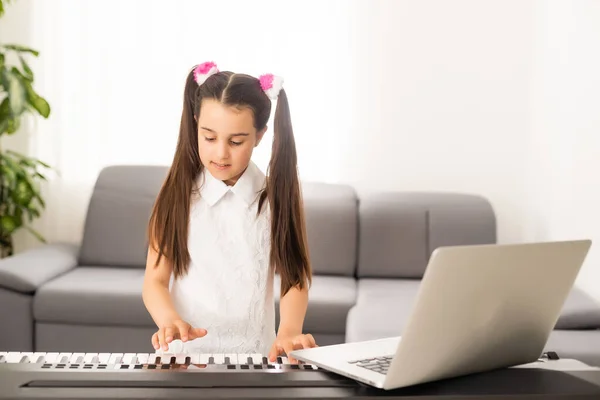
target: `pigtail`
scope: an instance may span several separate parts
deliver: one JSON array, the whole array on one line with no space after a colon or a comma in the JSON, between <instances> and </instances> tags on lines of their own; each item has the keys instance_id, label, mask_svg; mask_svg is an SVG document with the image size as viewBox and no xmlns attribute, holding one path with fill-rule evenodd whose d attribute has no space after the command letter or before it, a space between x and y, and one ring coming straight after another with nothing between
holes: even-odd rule
<instances>
[{"instance_id":1,"label":"pigtail","mask_svg":"<svg viewBox=\"0 0 600 400\"><path fill-rule=\"evenodd\" d=\"M270 260L281 277L281 297L293 287L303 289L312 283L312 274L308 248L302 196L297 167L297 156L291 121L289 106L285 91L281 89L279 93L274 119L274 133L271 158L268 168L268 179L266 189L266 194L271 210L271 241ZM265 196L261 196L262 203Z\"/></svg>"},{"instance_id":2,"label":"pigtail","mask_svg":"<svg viewBox=\"0 0 600 400\"><path fill-rule=\"evenodd\" d=\"M158 254L155 265L156 267L164 256L173 269L173 273L176 278L184 276L187 272L190 260L190 254L188 248L188 223L190 211L191 196L195 179L202 168L198 151L197 126L195 115L197 96L197 86L192 79L193 75L189 73L186 84L183 108L181 119L179 136L173 161L153 207L148 226L148 243Z\"/></svg>"}]
</instances>

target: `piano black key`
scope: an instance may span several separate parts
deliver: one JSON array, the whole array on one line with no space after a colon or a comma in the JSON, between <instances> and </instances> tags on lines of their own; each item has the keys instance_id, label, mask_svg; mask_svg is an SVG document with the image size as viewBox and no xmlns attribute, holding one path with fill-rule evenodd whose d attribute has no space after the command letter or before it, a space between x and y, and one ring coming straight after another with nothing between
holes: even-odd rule
<instances>
[{"instance_id":1,"label":"piano black key","mask_svg":"<svg viewBox=\"0 0 600 400\"><path fill-rule=\"evenodd\" d=\"M209 364L213 364L215 363L214 358L213 356L210 356L208 362Z\"/></svg>"},{"instance_id":2,"label":"piano black key","mask_svg":"<svg viewBox=\"0 0 600 400\"><path fill-rule=\"evenodd\" d=\"M155 364L160 364L161 362L161 357L159 356L157 356L155 360Z\"/></svg>"},{"instance_id":3,"label":"piano black key","mask_svg":"<svg viewBox=\"0 0 600 400\"><path fill-rule=\"evenodd\" d=\"M184 365L190 365L191 363L191 358L190 356L186 356L185 359L184 363L186 364Z\"/></svg>"},{"instance_id":4,"label":"piano black key","mask_svg":"<svg viewBox=\"0 0 600 400\"><path fill-rule=\"evenodd\" d=\"M170 359L170 360L169 364L173 365L176 364L176 356L172 356Z\"/></svg>"},{"instance_id":5,"label":"piano black key","mask_svg":"<svg viewBox=\"0 0 600 400\"><path fill-rule=\"evenodd\" d=\"M265 365L269 364L269 361L267 357L263 356L262 359L262 363Z\"/></svg>"},{"instance_id":6,"label":"piano black key","mask_svg":"<svg viewBox=\"0 0 600 400\"><path fill-rule=\"evenodd\" d=\"M283 364L283 361L281 357L279 355L277 358L277 363L282 364Z\"/></svg>"},{"instance_id":7,"label":"piano black key","mask_svg":"<svg viewBox=\"0 0 600 400\"><path fill-rule=\"evenodd\" d=\"M224 363L228 365L231 364L230 359L231 358L227 356L225 357L224 358Z\"/></svg>"},{"instance_id":8,"label":"piano black key","mask_svg":"<svg viewBox=\"0 0 600 400\"><path fill-rule=\"evenodd\" d=\"M157 367L157 365L155 364L150 364L149 366L148 364L148 369L156 369Z\"/></svg>"},{"instance_id":9,"label":"piano black key","mask_svg":"<svg viewBox=\"0 0 600 400\"><path fill-rule=\"evenodd\" d=\"M252 358L253 357L247 357L247 364L250 365L254 364L254 362Z\"/></svg>"}]
</instances>

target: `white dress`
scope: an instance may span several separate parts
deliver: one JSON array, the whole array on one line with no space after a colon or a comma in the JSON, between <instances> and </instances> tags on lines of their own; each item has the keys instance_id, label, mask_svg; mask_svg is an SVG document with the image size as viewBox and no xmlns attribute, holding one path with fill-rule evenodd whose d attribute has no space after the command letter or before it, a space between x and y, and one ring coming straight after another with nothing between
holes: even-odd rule
<instances>
[{"instance_id":1,"label":"white dress","mask_svg":"<svg viewBox=\"0 0 600 400\"><path fill-rule=\"evenodd\" d=\"M190 220L188 245L191 258L188 274L182 278L171 281L171 296L179 315L192 326L207 329L207 336L183 343L179 340L173 341L169 347L169 353L195 352L202 353L256 353L267 355L276 337L273 286L274 271L269 264L270 240L270 212L267 201L263 206L263 212L257 217L259 191L265 186L265 174L251 161L249 166L233 187L228 186L212 176L207 169L199 178L200 196L193 194L190 209Z\"/></svg>"}]
</instances>

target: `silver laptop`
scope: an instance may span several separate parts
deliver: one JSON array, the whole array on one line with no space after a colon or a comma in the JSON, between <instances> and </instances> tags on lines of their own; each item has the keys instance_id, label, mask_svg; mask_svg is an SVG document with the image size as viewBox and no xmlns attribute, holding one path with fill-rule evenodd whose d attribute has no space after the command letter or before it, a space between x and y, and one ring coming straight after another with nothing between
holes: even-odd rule
<instances>
[{"instance_id":1,"label":"silver laptop","mask_svg":"<svg viewBox=\"0 0 600 400\"><path fill-rule=\"evenodd\" d=\"M292 357L378 388L391 389L533 362L539 359L591 245L591 240L567 241L519 244L442 247L433 252L422 280L414 307L401 336L376 340L317 347L289 352ZM389 318L395 318L391 312Z\"/></svg>"}]
</instances>

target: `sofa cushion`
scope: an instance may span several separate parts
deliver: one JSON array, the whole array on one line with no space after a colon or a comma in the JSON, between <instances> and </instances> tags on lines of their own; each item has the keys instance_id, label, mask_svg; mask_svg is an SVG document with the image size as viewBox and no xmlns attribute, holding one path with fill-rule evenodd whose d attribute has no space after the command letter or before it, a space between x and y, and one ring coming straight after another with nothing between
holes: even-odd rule
<instances>
[{"instance_id":1,"label":"sofa cushion","mask_svg":"<svg viewBox=\"0 0 600 400\"><path fill-rule=\"evenodd\" d=\"M409 193L378 193L362 196L359 209L359 253L357 275L362 278L422 278L431 253L440 246L496 243L496 224L494 211L486 199L473 195L446 193Z\"/></svg>"},{"instance_id":2,"label":"sofa cushion","mask_svg":"<svg viewBox=\"0 0 600 400\"><path fill-rule=\"evenodd\" d=\"M304 323L304 332L309 333L343 334L345 331L347 314L351 307L355 304L357 291L355 279L349 277L327 276L313 276L313 282L309 294L309 302ZM276 322L278 327L279 321L280 277L276 274L274 284L274 290L276 305Z\"/></svg>"},{"instance_id":3,"label":"sofa cushion","mask_svg":"<svg viewBox=\"0 0 600 400\"><path fill-rule=\"evenodd\" d=\"M302 186L309 251L314 273L328 275L337 275L354 276L356 265L358 218L358 201L354 189L346 185L306 182Z\"/></svg>"},{"instance_id":4,"label":"sofa cushion","mask_svg":"<svg viewBox=\"0 0 600 400\"><path fill-rule=\"evenodd\" d=\"M587 294L578 287L574 287L567 298L556 326L557 329L577 329L600 328L600 303Z\"/></svg>"},{"instance_id":5,"label":"sofa cushion","mask_svg":"<svg viewBox=\"0 0 600 400\"><path fill-rule=\"evenodd\" d=\"M555 330L551 333L543 351L555 351L559 357L575 359L593 366L600 367L600 330Z\"/></svg>"},{"instance_id":6,"label":"sofa cushion","mask_svg":"<svg viewBox=\"0 0 600 400\"><path fill-rule=\"evenodd\" d=\"M358 288L356 305L351 309L348 315L346 329L346 341L351 342L397 336L401 335L413 307L420 285L420 280L398 279L360 279L358 283Z\"/></svg>"},{"instance_id":7,"label":"sofa cushion","mask_svg":"<svg viewBox=\"0 0 600 400\"><path fill-rule=\"evenodd\" d=\"M146 267L147 243L146 237L147 225L151 212L154 203L167 172L167 168L160 166L111 166L102 170L97 180L88 206L79 260L80 265L92 265L112 267Z\"/></svg>"},{"instance_id":8,"label":"sofa cushion","mask_svg":"<svg viewBox=\"0 0 600 400\"><path fill-rule=\"evenodd\" d=\"M37 321L47 322L98 325L155 326L142 301L142 289L144 270L129 268L79 267L50 281L41 287L34 298L34 316Z\"/></svg>"}]
</instances>

